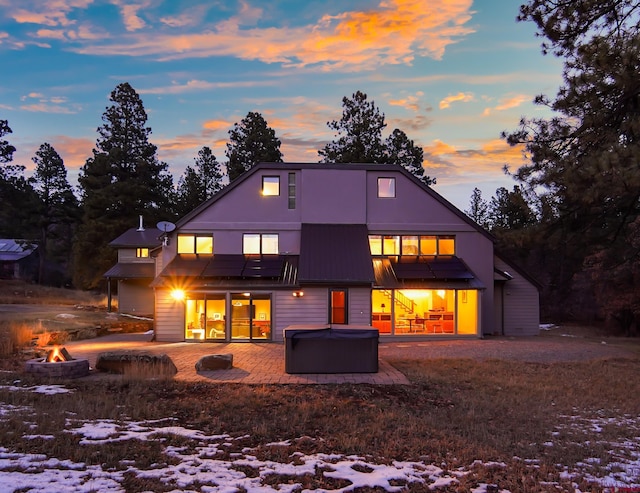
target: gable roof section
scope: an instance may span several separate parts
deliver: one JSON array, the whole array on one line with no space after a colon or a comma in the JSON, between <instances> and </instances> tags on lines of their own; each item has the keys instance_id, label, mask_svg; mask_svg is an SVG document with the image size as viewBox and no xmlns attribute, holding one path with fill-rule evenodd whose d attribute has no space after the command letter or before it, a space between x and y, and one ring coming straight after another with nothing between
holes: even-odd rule
<instances>
[{"instance_id":1,"label":"gable roof section","mask_svg":"<svg viewBox=\"0 0 640 493\"><path fill-rule=\"evenodd\" d=\"M261 162L246 172L180 219L175 225L179 228L205 210L212 204L221 199L228 193L240 185L252 175L267 170L291 170L318 169L339 171L354 170L389 172L396 172L401 173L421 188L435 200L454 214L461 220L469 225L489 239L494 243L494 237L446 199L407 170L403 166L395 164L348 163L329 164L325 163L277 163Z\"/></svg>"},{"instance_id":2,"label":"gable roof section","mask_svg":"<svg viewBox=\"0 0 640 493\"><path fill-rule=\"evenodd\" d=\"M301 225L301 239L299 272L298 279L301 284L306 283L371 284L375 281L368 240L368 230L365 224L306 224Z\"/></svg>"},{"instance_id":3,"label":"gable roof section","mask_svg":"<svg viewBox=\"0 0 640 493\"><path fill-rule=\"evenodd\" d=\"M141 231L135 228L131 228L121 235L109 243L110 246L118 248L129 247L131 248L136 247L156 247L162 244L161 236L163 232L156 228L148 228Z\"/></svg>"}]
</instances>

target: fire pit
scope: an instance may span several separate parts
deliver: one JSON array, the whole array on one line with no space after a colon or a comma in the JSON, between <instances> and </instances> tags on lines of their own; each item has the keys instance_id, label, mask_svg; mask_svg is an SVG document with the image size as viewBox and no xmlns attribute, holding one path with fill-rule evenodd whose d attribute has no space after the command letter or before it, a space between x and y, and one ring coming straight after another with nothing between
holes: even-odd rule
<instances>
[{"instance_id":1,"label":"fire pit","mask_svg":"<svg viewBox=\"0 0 640 493\"><path fill-rule=\"evenodd\" d=\"M47 357L28 360L25 365L25 372L47 377L64 378L77 378L89 375L89 361L86 359L74 359L65 348L60 348L56 347L47 353Z\"/></svg>"}]
</instances>

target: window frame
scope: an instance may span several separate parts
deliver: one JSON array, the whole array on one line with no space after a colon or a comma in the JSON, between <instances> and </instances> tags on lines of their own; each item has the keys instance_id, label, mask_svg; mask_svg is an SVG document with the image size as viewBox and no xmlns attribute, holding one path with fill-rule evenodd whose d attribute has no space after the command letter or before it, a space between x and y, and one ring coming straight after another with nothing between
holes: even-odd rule
<instances>
[{"instance_id":1,"label":"window frame","mask_svg":"<svg viewBox=\"0 0 640 493\"><path fill-rule=\"evenodd\" d=\"M288 194L288 209L292 210L296 208L296 174L291 171L288 175L288 182L287 186Z\"/></svg>"},{"instance_id":2,"label":"window frame","mask_svg":"<svg viewBox=\"0 0 640 493\"><path fill-rule=\"evenodd\" d=\"M243 255L279 255L279 233L243 233L242 249ZM255 237L256 235L258 238L258 245L259 247L257 252L253 251L249 252L246 251L246 239L249 237ZM269 244L264 241L268 237L275 237L275 242L276 250L278 250L274 252L270 251L265 251L265 244Z\"/></svg>"},{"instance_id":3,"label":"window frame","mask_svg":"<svg viewBox=\"0 0 640 493\"><path fill-rule=\"evenodd\" d=\"M262 175L262 185L261 192L262 196L280 196L280 175ZM271 190L272 187L276 187L276 190ZM274 181L268 181L272 179Z\"/></svg>"},{"instance_id":4,"label":"window frame","mask_svg":"<svg viewBox=\"0 0 640 493\"><path fill-rule=\"evenodd\" d=\"M377 198L396 198L397 194L396 185L396 177L377 177ZM383 184L385 180L388 181L388 185L384 186Z\"/></svg>"},{"instance_id":5,"label":"window frame","mask_svg":"<svg viewBox=\"0 0 640 493\"><path fill-rule=\"evenodd\" d=\"M368 234L371 256L401 257L432 256L452 256L456 254L456 236L449 234L438 235L430 234ZM423 244L428 240L435 241L436 252L432 253L424 253ZM453 252L441 253L441 240L452 241ZM417 253L405 253L405 244L411 242L411 246L415 246L415 241L417 237Z\"/></svg>"},{"instance_id":6,"label":"window frame","mask_svg":"<svg viewBox=\"0 0 640 493\"><path fill-rule=\"evenodd\" d=\"M329 291L329 303L328 312L329 324L341 325L345 325L349 323L349 312L348 293L348 289L344 288L330 288ZM334 299L334 294L338 294L342 292L344 302L342 306L336 306ZM336 310L342 311L343 321L339 322L335 321L335 316Z\"/></svg>"},{"instance_id":7,"label":"window frame","mask_svg":"<svg viewBox=\"0 0 640 493\"><path fill-rule=\"evenodd\" d=\"M214 235L210 233L205 234L193 233L181 233L177 235L177 243L176 250L178 255L213 255L214 251ZM190 237L192 238L192 243L191 248L187 251L181 248L181 239L185 240ZM206 239L206 243L211 245L210 252L208 248L203 252L202 241L198 241Z\"/></svg>"}]
</instances>

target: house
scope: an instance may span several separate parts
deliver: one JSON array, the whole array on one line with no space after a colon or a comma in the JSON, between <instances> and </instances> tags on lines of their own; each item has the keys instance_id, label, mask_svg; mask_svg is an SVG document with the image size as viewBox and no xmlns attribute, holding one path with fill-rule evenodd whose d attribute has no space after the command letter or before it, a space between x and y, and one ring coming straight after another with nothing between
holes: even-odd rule
<instances>
[{"instance_id":1,"label":"house","mask_svg":"<svg viewBox=\"0 0 640 493\"><path fill-rule=\"evenodd\" d=\"M25 240L7 239L0 239L0 279L16 279L28 281L33 281L37 279L39 260L39 255L37 247L34 243Z\"/></svg>"},{"instance_id":2,"label":"house","mask_svg":"<svg viewBox=\"0 0 640 493\"><path fill-rule=\"evenodd\" d=\"M538 286L527 276L495 253L493 237L424 183L398 165L260 163L176 223L173 231L166 233L155 260L155 278L152 284L155 294L155 338L160 341L282 341L285 327L372 326L378 329L381 339L415 341L446 337L481 337L486 334L533 335L539 331ZM121 238L113 242L114 246L128 244Z\"/></svg>"},{"instance_id":3,"label":"house","mask_svg":"<svg viewBox=\"0 0 640 493\"><path fill-rule=\"evenodd\" d=\"M108 295L108 310L111 311L112 303L112 281L117 282L118 308L119 313L150 315L154 313L154 291L149 287L155 276L155 262L152 253L161 246L161 236L163 232L156 228L144 228L142 216L140 218L139 227L130 229L109 243L111 247L116 248L118 253L117 263L102 276L107 279Z\"/></svg>"}]
</instances>

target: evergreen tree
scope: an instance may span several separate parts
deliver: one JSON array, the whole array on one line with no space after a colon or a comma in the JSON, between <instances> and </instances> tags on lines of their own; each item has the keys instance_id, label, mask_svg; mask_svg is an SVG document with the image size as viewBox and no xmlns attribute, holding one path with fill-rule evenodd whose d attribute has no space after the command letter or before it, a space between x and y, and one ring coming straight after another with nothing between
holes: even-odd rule
<instances>
[{"instance_id":1,"label":"evergreen tree","mask_svg":"<svg viewBox=\"0 0 640 493\"><path fill-rule=\"evenodd\" d=\"M177 189L177 211L179 215L184 215L208 199L223 188L222 184L223 174L219 163L209 147L204 146L198 153L198 155L195 159L195 169L187 165L184 175L180 178Z\"/></svg>"},{"instance_id":2,"label":"evergreen tree","mask_svg":"<svg viewBox=\"0 0 640 493\"><path fill-rule=\"evenodd\" d=\"M342 97L343 114L339 121L334 120L326 124L336 132L337 139L327 144L318 153L323 163L382 163L386 162L385 151L382 136L382 131L386 126L385 117L375 105L374 101L368 101L366 95L359 90L350 98Z\"/></svg>"},{"instance_id":3,"label":"evergreen tree","mask_svg":"<svg viewBox=\"0 0 640 493\"><path fill-rule=\"evenodd\" d=\"M505 187L498 188L495 195L490 201L488 209L488 215L490 219L491 228L493 232L501 230L512 231L522 230L536 223L536 217L523 194L521 188L516 185L510 193Z\"/></svg>"},{"instance_id":4,"label":"evergreen tree","mask_svg":"<svg viewBox=\"0 0 640 493\"><path fill-rule=\"evenodd\" d=\"M464 211L465 213L479 225L488 230L490 229L491 225L489 214L489 206L486 200L483 199L481 190L476 187L473 191L471 196L469 209Z\"/></svg>"},{"instance_id":5,"label":"evergreen tree","mask_svg":"<svg viewBox=\"0 0 640 493\"><path fill-rule=\"evenodd\" d=\"M385 142L385 162L391 164L399 164L404 167L427 185L434 185L437 180L426 175L423 165L424 158L422 148L415 145L413 140L409 139L405 132L395 128Z\"/></svg>"},{"instance_id":6,"label":"evergreen tree","mask_svg":"<svg viewBox=\"0 0 640 493\"><path fill-rule=\"evenodd\" d=\"M342 101L343 105L343 114L339 121L335 120L327 123L329 127L337 132L337 139L327 144L318 153L323 163L361 163L384 164L400 164L429 186L436 183L436 179L425 175L423 164L423 150L418 146L402 130L394 129L387 139L383 141L382 132L386 126L385 116L376 105L374 101L369 101L367 95L358 90L351 99L344 97Z\"/></svg>"},{"instance_id":7,"label":"evergreen tree","mask_svg":"<svg viewBox=\"0 0 640 493\"><path fill-rule=\"evenodd\" d=\"M586 0L579 2L558 2L547 0L530 0L520 11L519 20L530 20L537 24L539 35L544 36L543 51L564 58L564 83L553 100L543 95L536 97L536 103L550 107L556 114L551 118L523 118L517 131L502 134L510 144L524 144L532 163L519 168L515 176L530 189L542 190L545 196L544 203L554 209L544 233L545 248L552 249L561 261L546 263L552 270L552 285L556 291L554 298L563 308L584 314L583 306L572 306L568 300L589 299L589 293L582 291L577 298L572 283L583 268L585 260L597 256L596 265L607 266L606 257L610 251L617 259L624 258L629 269L640 260L640 254L620 255L620 250L632 243L636 229L632 227L640 213L640 171L640 84L637 79L640 68L640 3L630 0ZM627 288L636 293L640 293L637 285L631 283ZM607 277L593 274L592 281ZM635 315L640 322L640 310L635 310Z\"/></svg>"},{"instance_id":8,"label":"evergreen tree","mask_svg":"<svg viewBox=\"0 0 640 493\"><path fill-rule=\"evenodd\" d=\"M62 159L53 147L47 143L43 143L32 159L36 166L31 182L39 199L39 206L38 223L40 231L39 246L39 273L38 278L40 283L51 283L55 280L47 273L48 260L53 260L58 266L58 275L62 275L64 271L68 266L72 244L71 240L75 223L78 218L78 202L67 179L67 172Z\"/></svg>"},{"instance_id":9,"label":"evergreen tree","mask_svg":"<svg viewBox=\"0 0 640 493\"><path fill-rule=\"evenodd\" d=\"M275 135L275 131L267 125L266 121L260 113L250 112L239 123L235 123L233 129L229 130L230 139L226 146L226 155L228 159L227 172L230 182L234 180L242 174L260 162L282 162L282 154L280 150L281 141Z\"/></svg>"},{"instance_id":10,"label":"evergreen tree","mask_svg":"<svg viewBox=\"0 0 640 493\"><path fill-rule=\"evenodd\" d=\"M102 116L103 124L98 130L99 136L93 154L81 169L79 179L82 195L82 220L77 233L74 245L74 282L77 287L88 288L96 287L100 282L103 274L115 261L115 253L107 244L128 229L137 225L139 214L152 224L162 219L172 219L173 182L166 163L158 161L156 154L156 146L149 142L150 128L146 126L147 115L140 97L128 83L122 83L115 88L110 97L111 104Z\"/></svg>"},{"instance_id":11,"label":"evergreen tree","mask_svg":"<svg viewBox=\"0 0 640 493\"><path fill-rule=\"evenodd\" d=\"M15 146L10 145L8 141L1 138L6 135L12 133L12 131L8 124L8 120L0 120L0 163L9 163L13 159L13 154L16 150Z\"/></svg>"},{"instance_id":12,"label":"evergreen tree","mask_svg":"<svg viewBox=\"0 0 640 493\"><path fill-rule=\"evenodd\" d=\"M25 166L10 164L13 159L13 154L17 149L6 140L1 139L12 132L7 120L0 120L0 205L0 237L16 239L35 240L38 232L37 227L33 221L33 214L37 210L38 200L33 188L25 176Z\"/></svg>"}]
</instances>

